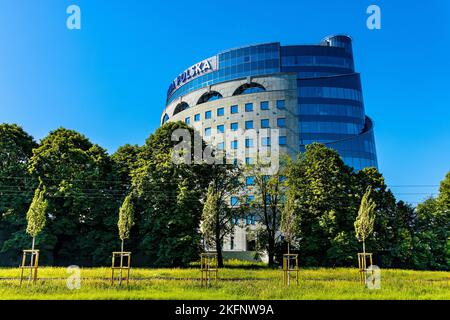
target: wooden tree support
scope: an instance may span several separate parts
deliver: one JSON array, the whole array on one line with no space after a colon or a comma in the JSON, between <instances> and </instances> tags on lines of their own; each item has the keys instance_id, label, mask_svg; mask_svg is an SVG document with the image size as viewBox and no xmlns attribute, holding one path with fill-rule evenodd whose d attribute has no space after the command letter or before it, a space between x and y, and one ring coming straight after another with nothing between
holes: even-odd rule
<instances>
[{"instance_id":1,"label":"wooden tree support","mask_svg":"<svg viewBox=\"0 0 450 320\"><path fill-rule=\"evenodd\" d=\"M20 267L21 271L20 281L20 285L22 284L24 277L24 269L29 269L30 272L28 278L30 283L32 280L34 284L36 283L38 271L39 257L39 250L33 250L29 249L31 250L23 250L22 263ZM26 261L28 256L30 257L30 262Z\"/></svg>"},{"instance_id":2,"label":"wooden tree support","mask_svg":"<svg viewBox=\"0 0 450 320\"><path fill-rule=\"evenodd\" d=\"M211 283L212 277L213 276L217 284L218 278L218 264L217 253L213 252L209 253L201 253L200 267L201 271L201 287L205 283L206 286Z\"/></svg>"},{"instance_id":3,"label":"wooden tree support","mask_svg":"<svg viewBox=\"0 0 450 320\"><path fill-rule=\"evenodd\" d=\"M118 284L121 285L123 280L126 280L126 284L129 285L129 281L131 265L131 252L124 252L120 251L122 252L113 252L112 255L112 265L111 284L114 284L114 278L115 270L119 270L119 273ZM123 275L123 270L125 270L126 274L125 278Z\"/></svg>"},{"instance_id":4,"label":"wooden tree support","mask_svg":"<svg viewBox=\"0 0 450 320\"><path fill-rule=\"evenodd\" d=\"M373 266L372 253L358 253L358 263L360 278L360 284L361 284L365 285L366 283L368 269L367 262L370 262L369 266ZM370 271L373 272L373 271L374 270Z\"/></svg>"},{"instance_id":5,"label":"wooden tree support","mask_svg":"<svg viewBox=\"0 0 450 320\"><path fill-rule=\"evenodd\" d=\"M284 285L289 286L291 281L291 271L295 276L296 283L298 286L299 282L299 271L298 254L283 254L283 279Z\"/></svg>"}]
</instances>

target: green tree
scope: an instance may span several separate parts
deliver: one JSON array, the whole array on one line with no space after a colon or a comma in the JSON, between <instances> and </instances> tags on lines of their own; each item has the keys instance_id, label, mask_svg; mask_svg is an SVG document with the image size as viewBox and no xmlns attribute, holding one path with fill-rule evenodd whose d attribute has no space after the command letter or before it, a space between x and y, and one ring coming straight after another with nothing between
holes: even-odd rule
<instances>
[{"instance_id":1,"label":"green tree","mask_svg":"<svg viewBox=\"0 0 450 320\"><path fill-rule=\"evenodd\" d=\"M404 246L406 240L403 228L405 222L401 220L403 216L398 214L398 210L395 197L386 185L383 175L374 167L362 169L355 174L355 192L359 201L362 197L369 186L372 190L371 195L372 200L376 203L374 228L373 235L366 241L366 245L370 247L372 252L377 260L378 264L384 267L392 267L399 266L400 261L403 259L401 255L397 255L400 248ZM356 210L358 210L359 203L357 203Z\"/></svg>"},{"instance_id":2,"label":"green tree","mask_svg":"<svg viewBox=\"0 0 450 320\"><path fill-rule=\"evenodd\" d=\"M348 234L352 232L354 220L356 216L356 196L354 192L352 170L345 165L337 152L318 143L314 143L307 146L305 152L299 155L297 159L288 165L286 171L287 185L293 201L297 224L295 236L298 240L299 256L305 265L315 266L320 265L339 265L348 264L348 255L343 256L336 253L342 251L335 244L348 246L345 239L351 238ZM340 232L345 232L344 236Z\"/></svg>"},{"instance_id":3,"label":"green tree","mask_svg":"<svg viewBox=\"0 0 450 320\"><path fill-rule=\"evenodd\" d=\"M115 153L110 157L113 162L113 170L118 183L116 186L118 188L123 188L130 189L131 185L131 172L136 169L138 165L139 153L141 152L141 148L139 146L126 144L126 145L119 147Z\"/></svg>"},{"instance_id":4,"label":"green tree","mask_svg":"<svg viewBox=\"0 0 450 320\"><path fill-rule=\"evenodd\" d=\"M28 173L27 168L29 160L32 155L32 151L37 145L33 138L28 134L19 126L15 124L0 124L0 265L16 265L19 251L25 246L29 239L25 232L26 226L26 221L25 214L33 197L33 193L38 184L37 179Z\"/></svg>"},{"instance_id":5,"label":"green tree","mask_svg":"<svg viewBox=\"0 0 450 320\"><path fill-rule=\"evenodd\" d=\"M298 224L295 209L295 205L294 198L291 192L287 191L286 194L285 204L281 214L281 219L280 228L284 236L287 243L287 253L290 254L290 249L295 239L295 236L298 231L297 228Z\"/></svg>"},{"instance_id":6,"label":"green tree","mask_svg":"<svg viewBox=\"0 0 450 320\"><path fill-rule=\"evenodd\" d=\"M32 175L39 176L45 185L48 198L48 226L43 234L46 246L43 251L46 262L55 265L63 265L70 261L75 264L88 266L106 263L112 246L116 240L113 231L117 221L116 216L110 212L117 212L120 205L120 200L123 196L123 191L119 190L111 183L114 179L111 160L104 149L97 145L93 144L84 136L76 131L60 128L49 133L33 151L33 155L29 163L29 171Z\"/></svg>"},{"instance_id":7,"label":"green tree","mask_svg":"<svg viewBox=\"0 0 450 320\"><path fill-rule=\"evenodd\" d=\"M45 187L43 187L42 182L36 190L35 194L31 203L28 211L26 215L27 221L27 226L26 231L32 238L32 250L34 250L35 244L35 239L38 234L44 229L46 222L46 211L48 206L48 202L45 198Z\"/></svg>"},{"instance_id":8,"label":"green tree","mask_svg":"<svg viewBox=\"0 0 450 320\"><path fill-rule=\"evenodd\" d=\"M244 206L233 207L230 203L231 196L238 194L242 188L242 184L241 180L242 174L242 170L237 166L226 164L210 165L211 173L211 182L208 189L202 215L201 228L207 247L215 247L218 257L218 266L223 268L223 240L234 232L234 226L232 222L233 215L236 216L240 215L239 210L243 210Z\"/></svg>"},{"instance_id":9,"label":"green tree","mask_svg":"<svg viewBox=\"0 0 450 320\"><path fill-rule=\"evenodd\" d=\"M365 242L368 237L373 233L375 218L374 211L375 213L376 204L371 198L371 194L372 190L371 187L368 187L364 195L363 195L357 217L354 224L356 236L358 241L362 242L363 246L363 252L365 255L366 251Z\"/></svg>"},{"instance_id":10,"label":"green tree","mask_svg":"<svg viewBox=\"0 0 450 320\"><path fill-rule=\"evenodd\" d=\"M119 210L119 217L118 224L119 236L121 240L121 251L124 252L124 241L130 238L130 231L134 223L134 207L132 201L132 194L128 194Z\"/></svg>"},{"instance_id":11,"label":"green tree","mask_svg":"<svg viewBox=\"0 0 450 320\"><path fill-rule=\"evenodd\" d=\"M449 270L450 252L449 248L450 228L450 172L440 184L439 194L437 198L429 198L417 206L417 221L413 241L414 254L413 255L414 267L420 269Z\"/></svg>"},{"instance_id":12,"label":"green tree","mask_svg":"<svg viewBox=\"0 0 450 320\"><path fill-rule=\"evenodd\" d=\"M175 164L172 160L173 148L179 141L172 141L172 133L177 129L188 130L193 142L194 138L194 130L181 122L169 122L159 128L147 140L139 154L137 168L132 171L132 184L139 198L139 214L136 218L138 219L140 239L138 246L141 253L142 260L149 264L159 266L182 266L197 259L200 249L201 235L199 229L203 206L201 200L205 196L210 179L210 171L204 164Z\"/></svg>"},{"instance_id":13,"label":"green tree","mask_svg":"<svg viewBox=\"0 0 450 320\"><path fill-rule=\"evenodd\" d=\"M267 252L269 266L273 267L275 263L274 260L276 245L279 240L279 235L281 216L284 205L283 201L285 189L283 180L282 169L269 173L269 167L257 161L254 165L248 165L247 171L248 176L253 178L254 184L253 189L255 193L255 200L250 203L251 211L257 216L260 223L260 228L258 234L259 245Z\"/></svg>"}]
</instances>

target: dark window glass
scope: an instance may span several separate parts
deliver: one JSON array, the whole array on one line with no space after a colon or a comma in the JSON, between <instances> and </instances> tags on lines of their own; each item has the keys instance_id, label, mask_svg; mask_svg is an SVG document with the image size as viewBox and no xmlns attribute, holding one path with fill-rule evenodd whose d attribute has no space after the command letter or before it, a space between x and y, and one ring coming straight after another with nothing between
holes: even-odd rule
<instances>
[{"instance_id":1,"label":"dark window glass","mask_svg":"<svg viewBox=\"0 0 450 320\"><path fill-rule=\"evenodd\" d=\"M270 124L269 119L261 119L261 128L270 128Z\"/></svg>"},{"instance_id":2,"label":"dark window glass","mask_svg":"<svg viewBox=\"0 0 450 320\"><path fill-rule=\"evenodd\" d=\"M262 140L262 146L269 146L271 145L271 141L270 137L263 137Z\"/></svg>"},{"instance_id":3,"label":"dark window glass","mask_svg":"<svg viewBox=\"0 0 450 320\"><path fill-rule=\"evenodd\" d=\"M260 104L260 109L263 110L269 110L269 102L267 101L261 101Z\"/></svg>"},{"instance_id":4,"label":"dark window glass","mask_svg":"<svg viewBox=\"0 0 450 320\"><path fill-rule=\"evenodd\" d=\"M276 103L277 108L280 109L284 109L285 107L285 100L277 100Z\"/></svg>"},{"instance_id":5,"label":"dark window glass","mask_svg":"<svg viewBox=\"0 0 450 320\"><path fill-rule=\"evenodd\" d=\"M198 104L205 103L205 102L217 100L222 98L222 95L219 93L215 91L211 91L211 92L204 93L199 99L197 103Z\"/></svg>"},{"instance_id":6,"label":"dark window glass","mask_svg":"<svg viewBox=\"0 0 450 320\"><path fill-rule=\"evenodd\" d=\"M234 95L248 94L266 91L266 89L261 85L257 83L246 83L237 88L233 94ZM262 68L264 68L264 63L262 60Z\"/></svg>"}]
</instances>

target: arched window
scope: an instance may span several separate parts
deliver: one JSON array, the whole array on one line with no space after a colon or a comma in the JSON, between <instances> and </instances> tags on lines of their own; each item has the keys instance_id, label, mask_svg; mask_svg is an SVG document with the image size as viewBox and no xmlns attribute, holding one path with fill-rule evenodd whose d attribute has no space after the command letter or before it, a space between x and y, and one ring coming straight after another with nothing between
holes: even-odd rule
<instances>
[{"instance_id":1,"label":"arched window","mask_svg":"<svg viewBox=\"0 0 450 320\"><path fill-rule=\"evenodd\" d=\"M233 94L233 96L245 94L249 94L254 93L266 91L266 89L261 85L257 83L251 82L253 83L248 83L244 84L237 88Z\"/></svg>"},{"instance_id":2,"label":"arched window","mask_svg":"<svg viewBox=\"0 0 450 320\"><path fill-rule=\"evenodd\" d=\"M173 111L173 116L189 108L189 106L186 102L182 102L178 104L175 108L174 113Z\"/></svg>"},{"instance_id":3,"label":"arched window","mask_svg":"<svg viewBox=\"0 0 450 320\"><path fill-rule=\"evenodd\" d=\"M211 92L204 93L199 99L197 103L198 104L204 103L210 101L217 100L222 98L222 95L219 93L215 91L209 91Z\"/></svg>"},{"instance_id":4,"label":"arched window","mask_svg":"<svg viewBox=\"0 0 450 320\"><path fill-rule=\"evenodd\" d=\"M162 124L164 124L169 120L169 116L166 114L165 114L162 121Z\"/></svg>"}]
</instances>

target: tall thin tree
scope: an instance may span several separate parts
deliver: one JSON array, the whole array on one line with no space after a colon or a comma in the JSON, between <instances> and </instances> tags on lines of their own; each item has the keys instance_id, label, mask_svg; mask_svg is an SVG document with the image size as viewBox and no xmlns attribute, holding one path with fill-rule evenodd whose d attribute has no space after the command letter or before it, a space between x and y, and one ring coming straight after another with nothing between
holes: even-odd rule
<instances>
[{"instance_id":1,"label":"tall thin tree","mask_svg":"<svg viewBox=\"0 0 450 320\"><path fill-rule=\"evenodd\" d=\"M119 236L121 240L121 247L120 264L122 267L123 263L124 241L130 238L130 231L134 223L134 207L132 201L132 192L125 197L125 198L123 203L119 210L119 217L118 224ZM120 269L120 276L119 283L122 284L122 269Z\"/></svg>"},{"instance_id":2,"label":"tall thin tree","mask_svg":"<svg viewBox=\"0 0 450 320\"><path fill-rule=\"evenodd\" d=\"M372 189L369 185L366 190L366 191L361 200L360 209L359 207L358 215L354 223L357 240L363 243L363 253L366 254L365 247L365 242L368 237L373 233L375 218L375 213L376 203L372 200L371 195Z\"/></svg>"},{"instance_id":3,"label":"tall thin tree","mask_svg":"<svg viewBox=\"0 0 450 320\"><path fill-rule=\"evenodd\" d=\"M27 221L27 226L26 231L32 238L32 252L30 264L30 273L29 280L31 281L33 261L34 256L35 244L35 240L37 235L42 231L45 226L46 222L46 211L48 206L48 202L45 198L45 188L41 179L39 186L36 188L33 199L31 203L28 211L26 215Z\"/></svg>"}]
</instances>

